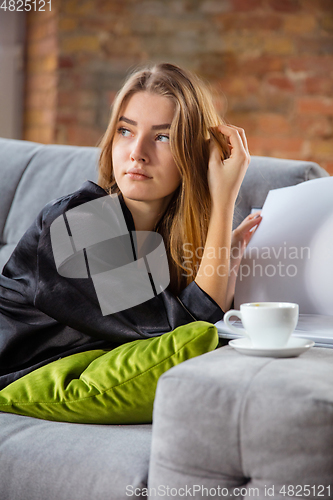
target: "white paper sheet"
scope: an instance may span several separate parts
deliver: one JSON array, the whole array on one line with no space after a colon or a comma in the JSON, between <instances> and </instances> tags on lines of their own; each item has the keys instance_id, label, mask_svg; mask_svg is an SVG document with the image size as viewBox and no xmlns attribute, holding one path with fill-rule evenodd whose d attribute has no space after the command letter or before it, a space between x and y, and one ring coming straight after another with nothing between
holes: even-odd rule
<instances>
[{"instance_id":1,"label":"white paper sheet","mask_svg":"<svg viewBox=\"0 0 333 500\"><path fill-rule=\"evenodd\" d=\"M333 317L333 177L326 177L309 181L290 187L273 190L269 192L262 211L263 219L246 250L237 280L235 298L235 308L239 309L240 303L259 301L287 301L299 303L301 314L328 315Z\"/></svg>"}]
</instances>

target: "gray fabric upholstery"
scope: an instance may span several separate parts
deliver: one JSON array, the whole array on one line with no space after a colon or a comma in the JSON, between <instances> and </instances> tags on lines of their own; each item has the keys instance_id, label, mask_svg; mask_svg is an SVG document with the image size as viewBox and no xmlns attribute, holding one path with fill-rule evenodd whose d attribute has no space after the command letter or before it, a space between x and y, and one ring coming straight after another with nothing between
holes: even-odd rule
<instances>
[{"instance_id":1,"label":"gray fabric upholstery","mask_svg":"<svg viewBox=\"0 0 333 500\"><path fill-rule=\"evenodd\" d=\"M72 146L48 145L47 146L23 141L0 139L0 270L8 259L15 246L43 207L50 201L71 193L83 184L87 179L97 181L97 175L98 149Z\"/></svg>"},{"instance_id":2,"label":"gray fabric upholstery","mask_svg":"<svg viewBox=\"0 0 333 500\"><path fill-rule=\"evenodd\" d=\"M332 494L333 472L333 351L329 349L314 348L297 358L282 359L250 357L239 354L228 346L181 364L165 373L159 380L155 400L153 419L152 451L149 474L149 488L158 492L159 484L178 489L186 486L203 485L207 488L230 488L231 495L234 487L245 487L249 493L237 498L268 498L265 488L274 488L273 498L287 498L278 492L285 485L308 485L317 487L330 485ZM208 498L199 492L192 498ZM330 498L326 489L323 498ZM150 500L161 497L151 494Z\"/></svg>"},{"instance_id":3,"label":"gray fabric upholstery","mask_svg":"<svg viewBox=\"0 0 333 500\"><path fill-rule=\"evenodd\" d=\"M128 499L126 487L130 485L141 490L147 483L147 478L151 439L151 425L108 426L71 424L51 422L15 415L0 413L0 500L85 500ZM134 498L147 498L140 495Z\"/></svg>"}]
</instances>

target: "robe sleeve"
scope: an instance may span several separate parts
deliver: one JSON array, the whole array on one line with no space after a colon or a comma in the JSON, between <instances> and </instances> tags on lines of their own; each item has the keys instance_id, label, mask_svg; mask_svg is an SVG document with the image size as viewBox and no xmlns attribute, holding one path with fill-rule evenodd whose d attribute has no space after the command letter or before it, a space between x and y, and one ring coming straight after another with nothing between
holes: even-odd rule
<instances>
[{"instance_id":1,"label":"robe sleeve","mask_svg":"<svg viewBox=\"0 0 333 500\"><path fill-rule=\"evenodd\" d=\"M223 318L224 313L218 304L203 290L199 287L195 281L193 281L179 294L179 299L183 305L196 320L206 321L208 322L215 323Z\"/></svg>"}]
</instances>

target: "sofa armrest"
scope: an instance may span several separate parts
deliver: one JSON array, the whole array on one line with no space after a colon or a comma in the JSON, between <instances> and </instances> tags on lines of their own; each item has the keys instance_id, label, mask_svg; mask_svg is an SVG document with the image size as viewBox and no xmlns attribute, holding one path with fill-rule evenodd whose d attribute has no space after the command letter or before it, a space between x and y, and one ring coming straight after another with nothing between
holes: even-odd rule
<instances>
[{"instance_id":1,"label":"sofa armrest","mask_svg":"<svg viewBox=\"0 0 333 500\"><path fill-rule=\"evenodd\" d=\"M311 485L311 498L316 497L323 486L323 498L329 498L329 486L332 495L333 447L333 349L314 348L297 358L276 359L265 357L253 357L241 355L228 346L186 362L168 371L160 378L156 393L153 418L153 434L149 478L149 486L153 491L162 485L177 489L192 488L193 498L208 498L207 489L225 488L228 497L248 498L253 497L263 499L267 497L267 490L274 491L274 498L285 498L282 488L299 486L301 493L305 493L305 485ZM237 496L235 488L245 488L242 495ZM251 488L256 495L244 494ZM194 486L201 486L195 493ZM150 500L160 497L151 495Z\"/></svg>"}]
</instances>

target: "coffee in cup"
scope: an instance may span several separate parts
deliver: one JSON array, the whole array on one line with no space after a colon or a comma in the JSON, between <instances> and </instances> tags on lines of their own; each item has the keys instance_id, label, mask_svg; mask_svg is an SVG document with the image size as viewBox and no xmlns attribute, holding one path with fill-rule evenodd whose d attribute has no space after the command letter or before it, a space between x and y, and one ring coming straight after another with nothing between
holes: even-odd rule
<instances>
[{"instance_id":1,"label":"coffee in cup","mask_svg":"<svg viewBox=\"0 0 333 500\"><path fill-rule=\"evenodd\" d=\"M224 316L224 321L228 327L239 335L244 335L249 338L253 346L257 348L280 348L285 347L292 333L295 329L298 321L299 307L297 303L279 302L256 302L241 304L240 310L230 310ZM230 318L235 315L242 321L245 331L241 330L230 323Z\"/></svg>"}]
</instances>

